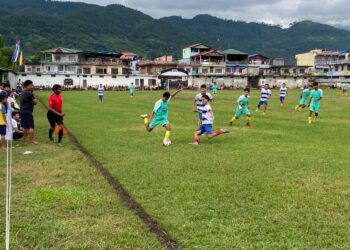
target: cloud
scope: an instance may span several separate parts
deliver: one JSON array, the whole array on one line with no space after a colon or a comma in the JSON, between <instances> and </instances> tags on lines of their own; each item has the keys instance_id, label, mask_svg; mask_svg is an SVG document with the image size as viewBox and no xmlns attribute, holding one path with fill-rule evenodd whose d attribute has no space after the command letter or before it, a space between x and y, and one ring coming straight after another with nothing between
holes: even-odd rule
<instances>
[{"instance_id":1,"label":"cloud","mask_svg":"<svg viewBox=\"0 0 350 250\"><path fill-rule=\"evenodd\" d=\"M293 0L244 0L186 0L102 0L98 1L88 0L79 0L85 2L106 5L114 3L118 3L134 9L137 9L156 18L173 15L182 16L186 18L191 18L196 15L201 14L209 14L220 18L238 20L264 22L274 24L278 24L283 26L287 26L291 23L297 21L306 20L306 19L337 26L350 26L350 3L346 0Z\"/></svg>"}]
</instances>

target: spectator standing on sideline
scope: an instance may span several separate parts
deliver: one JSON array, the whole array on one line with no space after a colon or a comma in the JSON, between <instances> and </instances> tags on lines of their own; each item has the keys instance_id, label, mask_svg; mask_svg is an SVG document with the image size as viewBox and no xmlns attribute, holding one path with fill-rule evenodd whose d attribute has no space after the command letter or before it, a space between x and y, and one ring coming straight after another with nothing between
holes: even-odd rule
<instances>
[{"instance_id":1,"label":"spectator standing on sideline","mask_svg":"<svg viewBox=\"0 0 350 250\"><path fill-rule=\"evenodd\" d=\"M39 143L35 141L34 126L34 119L33 115L34 107L37 103L38 102L35 98L33 94L33 82L29 80L26 80L23 84L24 89L20 97L20 109L21 125L24 131L24 135L23 139L24 143L29 137L29 142L34 145L38 144Z\"/></svg>"}]
</instances>

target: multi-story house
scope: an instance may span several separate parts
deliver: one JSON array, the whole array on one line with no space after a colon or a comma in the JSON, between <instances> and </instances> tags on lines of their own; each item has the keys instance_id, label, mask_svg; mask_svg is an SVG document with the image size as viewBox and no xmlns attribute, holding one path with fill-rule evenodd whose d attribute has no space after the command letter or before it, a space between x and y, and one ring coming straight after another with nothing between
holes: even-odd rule
<instances>
[{"instance_id":1,"label":"multi-story house","mask_svg":"<svg viewBox=\"0 0 350 250\"><path fill-rule=\"evenodd\" d=\"M225 75L230 76L236 75L237 76L247 75L248 73L247 69L248 67L248 54L244 52L242 52L238 50L233 49L229 49L221 52L224 56L225 66Z\"/></svg>"},{"instance_id":2,"label":"multi-story house","mask_svg":"<svg viewBox=\"0 0 350 250\"><path fill-rule=\"evenodd\" d=\"M199 54L203 52L207 52L207 51L211 50L211 48L202 43L198 43L196 44L190 45L183 49L183 53L182 60L184 63L190 63L192 56Z\"/></svg>"},{"instance_id":3,"label":"multi-story house","mask_svg":"<svg viewBox=\"0 0 350 250\"><path fill-rule=\"evenodd\" d=\"M253 54L248 57L249 65L249 71L250 75L264 75L262 76L268 75L270 66L271 59L266 56L261 54Z\"/></svg>"},{"instance_id":4,"label":"multi-story house","mask_svg":"<svg viewBox=\"0 0 350 250\"><path fill-rule=\"evenodd\" d=\"M40 64L32 65L29 64L25 65L25 73L50 74L54 75L59 74L69 75L71 74L94 75L127 75L131 73L131 69L129 65L123 62L120 58L122 54L110 52L95 52L74 50L65 48L56 48L44 51L43 52L43 57L40 62Z\"/></svg>"},{"instance_id":5,"label":"multi-story house","mask_svg":"<svg viewBox=\"0 0 350 250\"><path fill-rule=\"evenodd\" d=\"M225 65L224 55L218 50L216 49L210 49L212 50L202 52L191 56L191 63L192 63L196 65L201 65L199 69L199 74L206 76L211 76L224 75Z\"/></svg>"}]
</instances>

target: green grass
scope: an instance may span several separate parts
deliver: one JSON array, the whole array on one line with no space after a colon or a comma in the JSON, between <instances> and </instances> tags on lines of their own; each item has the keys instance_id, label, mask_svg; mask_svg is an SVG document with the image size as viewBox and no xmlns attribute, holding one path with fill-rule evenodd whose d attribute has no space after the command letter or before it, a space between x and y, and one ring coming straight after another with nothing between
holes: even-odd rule
<instances>
[{"instance_id":1,"label":"green grass","mask_svg":"<svg viewBox=\"0 0 350 250\"><path fill-rule=\"evenodd\" d=\"M36 119L38 139L42 143L38 146L24 147L15 143L14 155L13 176L11 240L10 249L161 249L159 242L145 227L133 213L127 210L106 182L99 174L72 145L62 148L45 144L47 133L47 122L45 118L45 110L39 104L36 111ZM4 248L5 208L5 176L6 171L4 159L5 152L0 152L1 171L0 180L1 184L0 203L0 210L1 221L0 236L1 248ZM32 150L34 154L25 156L21 153L27 150Z\"/></svg>"},{"instance_id":2,"label":"green grass","mask_svg":"<svg viewBox=\"0 0 350 250\"><path fill-rule=\"evenodd\" d=\"M183 92L170 103L170 120L173 126L171 147L167 148L161 146L164 131L161 127L148 134L139 115L151 111L155 102L160 98L161 92L137 92L136 98L131 99L126 92L107 92L105 102L99 105L96 92L64 92L64 110L67 114L65 121L67 126L109 171L120 180L137 201L170 232L184 249L231 249L235 248L262 249L317 249L350 248L350 199L349 140L350 136L349 109L350 99L341 97L338 91L326 90L321 106L320 117L316 124L307 125L307 111L297 112L293 109L298 100L299 90L292 91L284 108L279 106L277 90L275 90L268 114L264 116L254 111L258 100L258 91L253 92L250 103L253 116L251 129L244 126L245 120L239 120L229 134L211 140L200 138L200 147L190 146L197 122L196 115L191 110L194 92ZM121 217L128 226L122 223L121 230L126 234L133 235L135 240L126 237L125 242L118 242L119 248L159 248L155 239L147 233L141 223L119 203L95 171L81 163L82 156L70 146L63 150L69 155L68 162L60 158L63 166L67 168L66 177L49 178L56 185L51 189L44 184L40 192L28 190L29 194L21 196L19 200L35 202L38 211L52 210L51 201L58 199L58 203L55 207L59 213L51 216L52 221L60 221L61 212L79 210L81 221L89 221L94 216L79 207L87 192L91 192L107 195L113 202L97 202L90 205L92 211L102 211L105 216ZM241 91L224 91L214 100L215 128L225 128L236 107L235 102ZM29 229L21 234L31 244L42 244L40 232L52 233L52 229L63 228L61 223L52 225L49 220L40 219L41 230L34 229L38 235L31 235ZM79 228L87 224L82 222L74 227L86 239L93 236L96 241L102 235L111 248L115 238L109 234L116 230L88 228L88 232ZM24 203L19 207L32 211L29 215L21 211L19 220L32 220L36 211L31 204ZM36 159L37 163L50 161L43 145L42 154ZM46 239L46 244L57 245L49 240L65 238L58 234ZM40 126L41 141L46 133L46 125L43 121ZM68 238L70 244L82 244L79 238ZM55 168L52 162L43 164L42 169ZM41 98L46 99L49 92L36 92ZM98 191L94 189L96 179L101 181ZM79 187L77 193L70 190L73 184ZM81 181L75 184L68 180L77 179ZM75 170L78 163L82 164L80 170ZM85 248L102 248L90 245ZM72 197L78 198L70 205ZM32 177L30 184L38 178Z\"/></svg>"}]
</instances>

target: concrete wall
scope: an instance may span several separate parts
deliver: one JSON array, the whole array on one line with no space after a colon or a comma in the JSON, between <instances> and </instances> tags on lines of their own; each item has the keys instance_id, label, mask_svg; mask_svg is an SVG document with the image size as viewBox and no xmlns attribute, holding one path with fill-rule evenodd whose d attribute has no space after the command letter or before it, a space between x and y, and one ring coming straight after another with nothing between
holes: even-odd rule
<instances>
[{"instance_id":1,"label":"concrete wall","mask_svg":"<svg viewBox=\"0 0 350 250\"><path fill-rule=\"evenodd\" d=\"M259 81L259 85L265 84L269 84L270 86L274 86L279 87L284 83L286 83L287 87L290 88L298 88L308 84L309 79L308 78L300 77L299 78L289 77L265 77L264 78L260 77Z\"/></svg>"},{"instance_id":2,"label":"concrete wall","mask_svg":"<svg viewBox=\"0 0 350 250\"><path fill-rule=\"evenodd\" d=\"M19 74L17 79L22 81L29 80L33 81L35 86L53 86L54 84L58 84L63 85L65 80L68 79L74 80L73 81L74 86L83 88L84 87L90 87L88 86L94 87L100 85L98 84L102 84L105 86L130 86L131 82L135 84L143 79L144 85L147 88L152 82L156 82L156 86L160 84L160 80L156 77L152 76L117 76L114 78L109 75L105 75L103 78L97 75L90 76L84 77L81 75L71 75L67 78L66 75L57 75L53 78L51 75L43 74L40 76L36 74ZM86 86L83 85L86 80Z\"/></svg>"},{"instance_id":3,"label":"concrete wall","mask_svg":"<svg viewBox=\"0 0 350 250\"><path fill-rule=\"evenodd\" d=\"M225 86L229 87L232 86L236 88L243 88L248 85L248 81L247 77L191 77L191 75L188 79L189 85L190 86L194 85L196 87L201 86L199 85L205 84L217 82L219 86Z\"/></svg>"}]
</instances>

